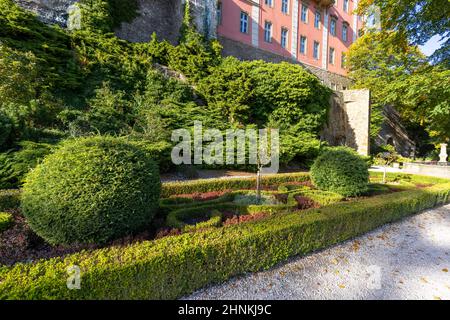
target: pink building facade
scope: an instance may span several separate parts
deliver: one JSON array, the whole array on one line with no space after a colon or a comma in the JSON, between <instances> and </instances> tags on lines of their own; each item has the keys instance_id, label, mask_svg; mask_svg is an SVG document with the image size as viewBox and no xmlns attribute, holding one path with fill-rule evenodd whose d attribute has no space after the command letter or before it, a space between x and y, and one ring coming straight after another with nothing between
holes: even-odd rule
<instances>
[{"instance_id":1,"label":"pink building facade","mask_svg":"<svg viewBox=\"0 0 450 320\"><path fill-rule=\"evenodd\" d=\"M319 68L342 76L346 76L345 61L346 53L349 47L357 38L362 22L354 12L357 6L357 0L245 0L219 0L217 10L218 22L217 35L249 45L288 58L294 59L304 64Z\"/></svg>"}]
</instances>

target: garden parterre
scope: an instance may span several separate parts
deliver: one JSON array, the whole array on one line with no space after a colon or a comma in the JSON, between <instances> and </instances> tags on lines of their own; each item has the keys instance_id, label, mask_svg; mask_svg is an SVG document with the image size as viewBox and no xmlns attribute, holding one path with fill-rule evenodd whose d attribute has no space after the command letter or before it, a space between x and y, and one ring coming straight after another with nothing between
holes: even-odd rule
<instances>
[{"instance_id":1,"label":"garden parterre","mask_svg":"<svg viewBox=\"0 0 450 320\"><path fill-rule=\"evenodd\" d=\"M389 187L395 186L396 192L341 201L306 210L290 208L254 221L224 226L220 226L216 215L212 214L199 231L121 246L111 246L94 250L86 250L65 256L0 267L0 299L174 299L210 283L223 281L238 274L269 268L292 256L307 253L353 237L395 220L450 201L450 182L443 179L393 174L388 176ZM245 189L245 184L251 185L252 179L222 179L191 182L166 184L161 188L173 196L196 191L194 184L202 192L209 190L239 190ZM294 181L293 174L284 176L266 177L265 186L287 185L273 191L281 191L285 193L305 192L314 193L310 188L288 186ZM74 265L79 266L81 271L81 290L67 290L67 268ZM187 211L212 206L218 211L219 205L231 202L203 203L196 208L192 200L190 208L181 200L167 200L161 200L165 205L184 206ZM298 174L296 182L308 182L308 174ZM380 174L372 174L373 182L381 178ZM176 210L169 210L165 212L167 217Z\"/></svg>"}]
</instances>

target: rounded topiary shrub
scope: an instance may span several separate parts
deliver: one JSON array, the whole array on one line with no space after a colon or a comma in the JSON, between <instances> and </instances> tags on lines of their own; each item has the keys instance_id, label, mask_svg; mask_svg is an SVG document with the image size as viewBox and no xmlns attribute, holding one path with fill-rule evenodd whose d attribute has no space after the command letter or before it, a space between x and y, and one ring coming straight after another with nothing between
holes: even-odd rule
<instances>
[{"instance_id":1,"label":"rounded topiary shrub","mask_svg":"<svg viewBox=\"0 0 450 320\"><path fill-rule=\"evenodd\" d=\"M349 148L341 147L336 148L330 148L323 152L315 161L311 169L311 178L313 183L317 188L338 193L344 196L356 196L368 191L369 172L367 164L356 152Z\"/></svg>"},{"instance_id":2,"label":"rounded topiary shrub","mask_svg":"<svg viewBox=\"0 0 450 320\"><path fill-rule=\"evenodd\" d=\"M116 138L108 137L89 137L65 142L55 153L46 157L43 162L27 175L22 194L22 209L31 228L40 236L52 244L93 243L102 243L138 230L148 225L151 221L158 207L161 186L158 167L141 149Z\"/></svg>"}]
</instances>

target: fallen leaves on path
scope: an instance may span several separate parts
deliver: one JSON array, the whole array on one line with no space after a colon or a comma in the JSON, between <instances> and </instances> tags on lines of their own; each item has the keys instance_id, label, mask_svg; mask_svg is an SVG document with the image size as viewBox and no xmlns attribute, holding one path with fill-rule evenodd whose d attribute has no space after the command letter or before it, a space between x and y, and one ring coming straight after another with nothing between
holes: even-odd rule
<instances>
[{"instance_id":1,"label":"fallen leaves on path","mask_svg":"<svg viewBox=\"0 0 450 320\"><path fill-rule=\"evenodd\" d=\"M355 253L356 252L360 249L360 245L361 245L360 241L356 240L355 240L352 245L352 249Z\"/></svg>"}]
</instances>

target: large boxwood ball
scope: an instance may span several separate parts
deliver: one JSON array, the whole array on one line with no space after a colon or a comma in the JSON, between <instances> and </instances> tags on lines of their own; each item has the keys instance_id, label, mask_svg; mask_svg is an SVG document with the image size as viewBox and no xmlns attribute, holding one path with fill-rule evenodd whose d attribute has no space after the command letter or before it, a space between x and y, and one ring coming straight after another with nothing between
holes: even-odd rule
<instances>
[{"instance_id":1,"label":"large boxwood ball","mask_svg":"<svg viewBox=\"0 0 450 320\"><path fill-rule=\"evenodd\" d=\"M131 233L147 226L151 221L158 207L161 186L158 167L141 149L116 138L108 137L89 137L65 142L55 153L45 158L43 162L27 175L22 194L22 209L31 228L40 236L51 244L96 243L104 243L112 239Z\"/></svg>"},{"instance_id":2,"label":"large boxwood ball","mask_svg":"<svg viewBox=\"0 0 450 320\"><path fill-rule=\"evenodd\" d=\"M344 196L356 196L368 191L368 187L369 175L367 163L356 152L349 148L342 147L330 148L323 152L315 161L311 169L311 178L313 183L317 188L338 193Z\"/></svg>"}]
</instances>

